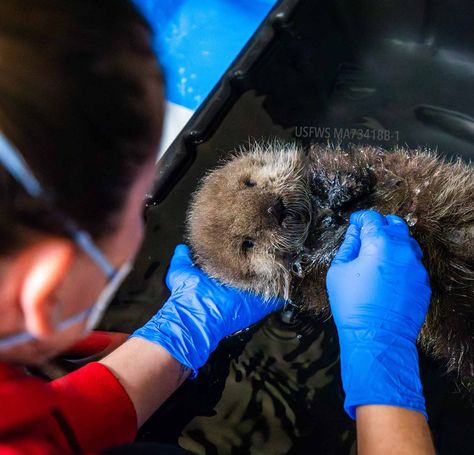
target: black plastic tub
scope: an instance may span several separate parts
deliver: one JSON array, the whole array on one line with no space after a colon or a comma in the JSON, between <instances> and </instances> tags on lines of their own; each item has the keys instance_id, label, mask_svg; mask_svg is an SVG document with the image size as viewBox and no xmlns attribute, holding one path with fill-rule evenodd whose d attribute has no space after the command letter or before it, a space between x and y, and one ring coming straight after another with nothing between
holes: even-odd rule
<instances>
[{"instance_id":1,"label":"black plastic tub","mask_svg":"<svg viewBox=\"0 0 474 455\"><path fill-rule=\"evenodd\" d=\"M253 138L277 137L300 141L304 146L312 142L372 143L388 148L398 145L430 147L448 156L459 156L467 160L474 156L474 1L343 1L287 0L277 5L161 160L153 197L146 212L147 235L134 271L120 291L103 324L103 328L130 332L148 320L169 296L163 279L175 244L182 241L185 214L189 198L201 176L231 150ZM202 454L354 454L354 425L344 414L339 376L337 340L332 321L286 323L277 315L242 335L224 340L196 381L188 381L142 429L138 439L176 443ZM437 364L421 356L421 368L431 427L439 454L474 454L474 408L471 400Z\"/></svg>"}]
</instances>

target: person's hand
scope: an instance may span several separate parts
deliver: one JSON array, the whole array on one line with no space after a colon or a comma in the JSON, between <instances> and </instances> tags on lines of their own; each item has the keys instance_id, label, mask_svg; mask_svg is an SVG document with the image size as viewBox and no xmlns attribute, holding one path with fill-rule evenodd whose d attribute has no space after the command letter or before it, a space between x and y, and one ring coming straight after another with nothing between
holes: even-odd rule
<instances>
[{"instance_id":1,"label":"person's hand","mask_svg":"<svg viewBox=\"0 0 474 455\"><path fill-rule=\"evenodd\" d=\"M345 410L354 419L357 405L377 404L398 406L426 413L419 373L416 340L427 313L431 294L428 275L421 261L422 251L416 240L410 237L408 226L400 217L392 215L383 216L373 211L363 211L352 214L345 239L333 261L327 275L327 288L330 304L338 332L341 352L341 366L343 386L346 394Z\"/></svg>"},{"instance_id":2,"label":"person's hand","mask_svg":"<svg viewBox=\"0 0 474 455\"><path fill-rule=\"evenodd\" d=\"M209 277L200 269L193 265L189 249L186 245L177 245L166 279L166 283L171 292L170 298L152 319L144 326L133 333L131 337L140 337L164 347L179 362L193 371L192 377L196 377L198 368L205 364L210 354L217 346L221 339L255 323L270 313L282 307L284 302L279 299L266 300L260 296L224 285Z\"/></svg>"}]
</instances>

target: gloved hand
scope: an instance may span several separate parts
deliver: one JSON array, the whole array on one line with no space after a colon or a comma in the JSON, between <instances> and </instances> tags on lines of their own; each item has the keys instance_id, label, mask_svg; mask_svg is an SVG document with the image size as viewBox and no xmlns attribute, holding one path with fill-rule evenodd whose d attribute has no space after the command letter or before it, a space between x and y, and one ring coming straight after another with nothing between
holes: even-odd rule
<instances>
[{"instance_id":1,"label":"gloved hand","mask_svg":"<svg viewBox=\"0 0 474 455\"><path fill-rule=\"evenodd\" d=\"M371 404L391 405L412 409L423 413L427 418L419 373L416 340L427 313L431 294L428 275L421 261L422 251L416 240L410 237L408 227L402 219L393 215L383 216L373 211L363 211L352 214L345 239L333 261L327 275L327 288L330 304L338 332L341 354L342 381L346 395L344 408L351 418L355 419L355 410L358 405Z\"/></svg>"},{"instance_id":2,"label":"gloved hand","mask_svg":"<svg viewBox=\"0 0 474 455\"><path fill-rule=\"evenodd\" d=\"M209 277L200 269L193 265L189 249L186 245L177 245L166 279L166 283L171 292L170 298L152 319L144 326L133 333L131 337L140 337L164 347L178 362L193 370L192 377L197 376L197 369L205 364L209 356L223 338L255 323L270 313L282 307L284 302L279 299L266 300L260 296L224 285Z\"/></svg>"}]
</instances>

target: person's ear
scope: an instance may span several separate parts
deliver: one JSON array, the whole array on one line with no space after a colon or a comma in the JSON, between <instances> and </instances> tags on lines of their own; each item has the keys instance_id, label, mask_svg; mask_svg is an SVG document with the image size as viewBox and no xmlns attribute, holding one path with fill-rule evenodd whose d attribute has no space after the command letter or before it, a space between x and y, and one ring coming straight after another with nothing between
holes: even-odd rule
<instances>
[{"instance_id":1,"label":"person's ear","mask_svg":"<svg viewBox=\"0 0 474 455\"><path fill-rule=\"evenodd\" d=\"M68 240L56 238L42 240L29 247L22 253L24 268L19 294L20 304L24 319L25 326L28 332L36 338L42 338L54 333L56 314L59 309L58 302L54 296L56 290L65 277L72 263L75 252L74 244Z\"/></svg>"}]
</instances>

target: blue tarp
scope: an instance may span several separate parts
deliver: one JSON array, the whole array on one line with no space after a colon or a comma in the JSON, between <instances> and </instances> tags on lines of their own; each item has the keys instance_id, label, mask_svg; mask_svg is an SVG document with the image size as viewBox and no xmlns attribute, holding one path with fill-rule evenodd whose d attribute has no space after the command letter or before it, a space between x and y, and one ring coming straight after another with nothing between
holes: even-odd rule
<instances>
[{"instance_id":1,"label":"blue tarp","mask_svg":"<svg viewBox=\"0 0 474 455\"><path fill-rule=\"evenodd\" d=\"M167 97L168 101L196 110L257 28L277 0L133 0L149 21L155 31L154 46L164 70L167 83Z\"/></svg>"}]
</instances>

